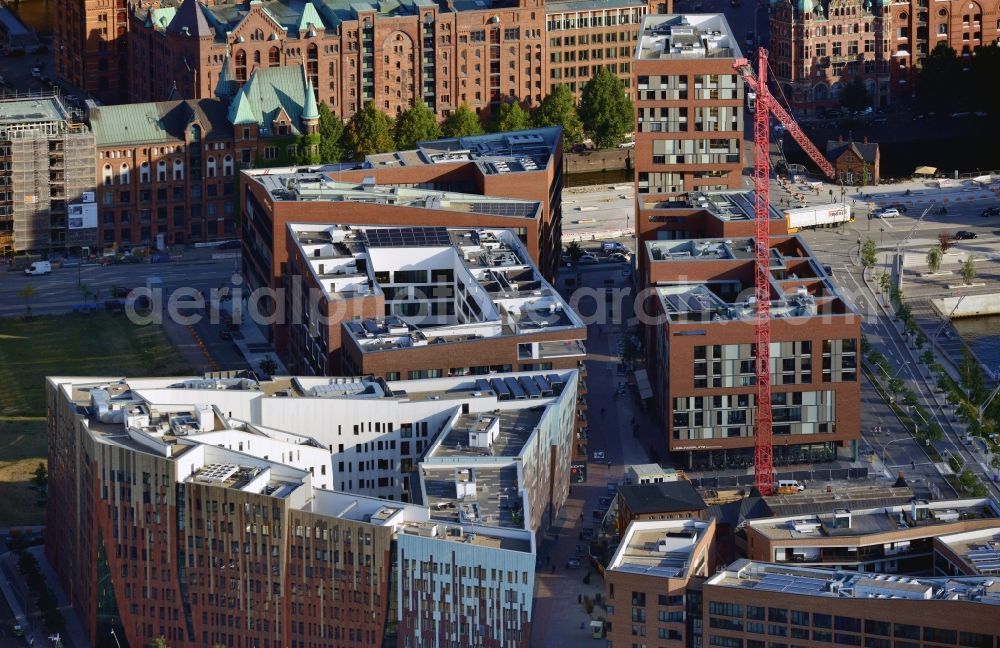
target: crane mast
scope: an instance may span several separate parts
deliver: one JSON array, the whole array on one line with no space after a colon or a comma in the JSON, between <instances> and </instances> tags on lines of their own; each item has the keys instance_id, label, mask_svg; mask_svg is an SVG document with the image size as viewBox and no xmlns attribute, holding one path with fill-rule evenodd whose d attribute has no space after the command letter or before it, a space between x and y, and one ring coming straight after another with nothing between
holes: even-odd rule
<instances>
[{"instance_id":1,"label":"crane mast","mask_svg":"<svg viewBox=\"0 0 1000 648\"><path fill-rule=\"evenodd\" d=\"M756 109L753 122L754 144L754 208L755 316L755 397L756 403L755 430L755 486L762 495L772 495L774 490L773 443L770 357L770 313L769 180L770 176L769 147L770 115L774 115L802 148L827 176L835 178L833 167L806 136L794 120L769 92L767 81L768 61L767 50L760 47L758 55L758 72L756 76L747 59L736 59L734 65L749 89L756 93Z\"/></svg>"}]
</instances>

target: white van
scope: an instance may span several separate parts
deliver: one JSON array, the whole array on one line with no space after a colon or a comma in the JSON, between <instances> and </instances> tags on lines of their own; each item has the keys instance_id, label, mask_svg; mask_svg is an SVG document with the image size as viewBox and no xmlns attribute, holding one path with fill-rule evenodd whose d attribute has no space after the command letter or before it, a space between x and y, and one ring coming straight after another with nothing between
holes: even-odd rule
<instances>
[{"instance_id":1,"label":"white van","mask_svg":"<svg viewBox=\"0 0 1000 648\"><path fill-rule=\"evenodd\" d=\"M777 485L777 489L780 491L791 491L793 490L799 492L803 491L806 487L796 480L778 480Z\"/></svg>"},{"instance_id":2,"label":"white van","mask_svg":"<svg viewBox=\"0 0 1000 648\"><path fill-rule=\"evenodd\" d=\"M42 275L50 273L52 269L50 261L37 261L31 263L24 271L26 275Z\"/></svg>"}]
</instances>

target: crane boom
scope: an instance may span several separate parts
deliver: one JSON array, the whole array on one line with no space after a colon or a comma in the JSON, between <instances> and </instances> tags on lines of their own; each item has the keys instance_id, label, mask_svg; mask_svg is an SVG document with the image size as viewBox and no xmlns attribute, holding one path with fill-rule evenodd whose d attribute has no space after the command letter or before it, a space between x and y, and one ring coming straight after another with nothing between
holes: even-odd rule
<instances>
[{"instance_id":1,"label":"crane boom","mask_svg":"<svg viewBox=\"0 0 1000 648\"><path fill-rule=\"evenodd\" d=\"M803 150L825 175L832 179L836 179L836 173L833 166L804 133L789 113L767 92L766 111L773 114ZM738 59L734 62L734 66L742 77L748 88L757 95L757 104L761 103L762 92L760 88L761 84L747 59ZM760 72L761 78L765 78L766 70L761 68Z\"/></svg>"}]
</instances>

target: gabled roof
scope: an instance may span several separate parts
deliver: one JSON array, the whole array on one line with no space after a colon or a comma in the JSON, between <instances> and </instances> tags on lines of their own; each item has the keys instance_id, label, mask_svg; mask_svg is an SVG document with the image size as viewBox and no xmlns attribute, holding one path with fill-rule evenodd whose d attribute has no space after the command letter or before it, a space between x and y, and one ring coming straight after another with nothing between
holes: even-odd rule
<instances>
[{"instance_id":1,"label":"gabled roof","mask_svg":"<svg viewBox=\"0 0 1000 648\"><path fill-rule=\"evenodd\" d=\"M870 164L874 164L878 151L878 143L857 143L852 140L845 142L841 141L827 140L827 157L831 160L837 160L845 151L849 150L860 159Z\"/></svg>"},{"instance_id":2,"label":"gabled roof","mask_svg":"<svg viewBox=\"0 0 1000 648\"><path fill-rule=\"evenodd\" d=\"M215 33L210 27L200 4L197 0L184 0L178 8L167 29L171 33L180 34L184 33L196 37L214 37Z\"/></svg>"},{"instance_id":3,"label":"gabled roof","mask_svg":"<svg viewBox=\"0 0 1000 648\"><path fill-rule=\"evenodd\" d=\"M645 514L675 512L696 510L701 511L707 508L705 502L691 483L685 479L677 481L641 484L626 484L619 487L619 493L628 506L629 510L635 514Z\"/></svg>"},{"instance_id":4,"label":"gabled roof","mask_svg":"<svg viewBox=\"0 0 1000 648\"><path fill-rule=\"evenodd\" d=\"M167 29L177 13L176 7L168 6L163 7L158 7L150 8L146 16L146 26L156 29Z\"/></svg>"},{"instance_id":5,"label":"gabled roof","mask_svg":"<svg viewBox=\"0 0 1000 648\"><path fill-rule=\"evenodd\" d=\"M236 125L255 124L268 128L282 109L292 122L294 129L298 129L301 123L302 114L311 94L303 66L285 66L270 68L258 68L243 86L230 106L228 115L230 123Z\"/></svg>"},{"instance_id":6,"label":"gabled roof","mask_svg":"<svg viewBox=\"0 0 1000 648\"><path fill-rule=\"evenodd\" d=\"M98 147L181 141L185 140L185 134L191 123L198 123L202 128L202 139L231 139L233 129L226 119L226 107L223 102L213 99L193 100L157 102L103 106L92 108L89 115L90 126Z\"/></svg>"}]
</instances>

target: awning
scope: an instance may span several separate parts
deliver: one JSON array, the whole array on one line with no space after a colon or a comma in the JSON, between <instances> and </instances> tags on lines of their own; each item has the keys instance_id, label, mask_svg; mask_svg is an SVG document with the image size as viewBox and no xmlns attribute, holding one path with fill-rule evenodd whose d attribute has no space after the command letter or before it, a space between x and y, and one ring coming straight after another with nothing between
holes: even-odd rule
<instances>
[{"instance_id":1,"label":"awning","mask_svg":"<svg viewBox=\"0 0 1000 648\"><path fill-rule=\"evenodd\" d=\"M652 398L653 394L648 377L646 369L640 369L635 372L636 383L640 397L640 398L644 400Z\"/></svg>"},{"instance_id":2,"label":"awning","mask_svg":"<svg viewBox=\"0 0 1000 648\"><path fill-rule=\"evenodd\" d=\"M914 175L934 175L937 171L936 167L928 166L922 166L915 169Z\"/></svg>"}]
</instances>

